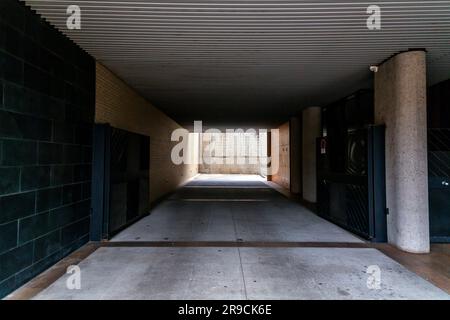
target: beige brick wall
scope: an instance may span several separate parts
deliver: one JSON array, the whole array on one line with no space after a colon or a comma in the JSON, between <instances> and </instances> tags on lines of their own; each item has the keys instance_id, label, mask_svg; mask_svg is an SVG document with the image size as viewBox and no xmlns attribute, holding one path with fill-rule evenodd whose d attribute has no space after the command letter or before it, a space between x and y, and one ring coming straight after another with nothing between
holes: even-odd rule
<instances>
[{"instance_id":1,"label":"beige brick wall","mask_svg":"<svg viewBox=\"0 0 450 320\"><path fill-rule=\"evenodd\" d=\"M173 164L170 157L172 148L176 143L170 141L173 130L181 127L178 124L162 112L153 106L145 99L109 70L98 62L96 66L97 71L96 88L96 123L109 123L111 126L133 132L150 136L150 201L152 202L174 190L181 184L198 173L198 169L197 165L178 165Z\"/></svg>"}]
</instances>

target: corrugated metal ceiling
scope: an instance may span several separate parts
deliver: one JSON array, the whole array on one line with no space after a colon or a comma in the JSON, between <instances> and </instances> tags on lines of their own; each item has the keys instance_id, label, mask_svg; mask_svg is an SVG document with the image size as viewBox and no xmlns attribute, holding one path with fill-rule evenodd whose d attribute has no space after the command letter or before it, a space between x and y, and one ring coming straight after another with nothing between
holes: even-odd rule
<instances>
[{"instance_id":1,"label":"corrugated metal ceiling","mask_svg":"<svg viewBox=\"0 0 450 320\"><path fill-rule=\"evenodd\" d=\"M335 1L331 0L311 1L304 0L292 1L258 0L237 1L173 0L169 1L121 0L98 1L54 0L25 0L31 7L146 97L155 105L182 123L200 120L234 123L264 120L277 122L309 105L322 105L348 94L357 89L370 86L372 77L368 65L379 63L395 53L413 48L425 48L428 52L429 83L434 83L450 78L450 1ZM82 30L68 30L66 26L66 10L69 5L80 5L82 12ZM381 7L382 30L368 30L366 23L368 16L366 10L369 5L377 5Z\"/></svg>"}]
</instances>

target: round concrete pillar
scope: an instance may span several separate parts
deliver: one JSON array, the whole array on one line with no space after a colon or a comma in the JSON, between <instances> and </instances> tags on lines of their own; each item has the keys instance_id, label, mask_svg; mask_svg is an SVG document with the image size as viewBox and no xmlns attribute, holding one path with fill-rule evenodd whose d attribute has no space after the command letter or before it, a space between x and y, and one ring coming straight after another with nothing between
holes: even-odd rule
<instances>
[{"instance_id":1,"label":"round concrete pillar","mask_svg":"<svg viewBox=\"0 0 450 320\"><path fill-rule=\"evenodd\" d=\"M388 241L405 251L416 253L425 253L430 251L429 222L428 191L427 149L426 81L426 53L422 51L410 51L395 56L381 65L375 75L375 123L386 125L386 186L387 206L389 210L388 221Z\"/></svg>"},{"instance_id":2,"label":"round concrete pillar","mask_svg":"<svg viewBox=\"0 0 450 320\"><path fill-rule=\"evenodd\" d=\"M317 201L316 188L316 138L321 135L321 107L310 107L303 110L302 117L302 160L302 183L303 199L309 202L315 203Z\"/></svg>"}]
</instances>

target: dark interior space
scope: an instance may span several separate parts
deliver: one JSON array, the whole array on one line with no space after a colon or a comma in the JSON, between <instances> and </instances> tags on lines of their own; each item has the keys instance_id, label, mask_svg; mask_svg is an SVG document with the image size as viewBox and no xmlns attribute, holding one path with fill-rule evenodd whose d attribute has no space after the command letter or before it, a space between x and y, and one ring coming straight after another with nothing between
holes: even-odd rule
<instances>
[{"instance_id":1,"label":"dark interior space","mask_svg":"<svg viewBox=\"0 0 450 320\"><path fill-rule=\"evenodd\" d=\"M149 177L150 137L133 133L106 125L96 125L94 130L96 137L94 148L94 167L101 168L94 177L93 190L94 216L99 216L104 218L92 221L91 230L102 230L101 235L95 234L97 239L108 239L139 219L148 214L149 210Z\"/></svg>"},{"instance_id":2,"label":"dark interior space","mask_svg":"<svg viewBox=\"0 0 450 320\"><path fill-rule=\"evenodd\" d=\"M450 81L448 80L428 88L428 148L429 180L430 222L431 240L437 242L450 242L450 217L449 213L450 201Z\"/></svg>"}]
</instances>

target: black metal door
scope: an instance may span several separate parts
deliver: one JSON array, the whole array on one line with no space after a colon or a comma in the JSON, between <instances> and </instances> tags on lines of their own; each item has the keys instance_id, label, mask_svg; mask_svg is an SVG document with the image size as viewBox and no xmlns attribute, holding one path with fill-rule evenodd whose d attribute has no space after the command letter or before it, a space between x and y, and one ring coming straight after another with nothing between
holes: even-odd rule
<instances>
[{"instance_id":1,"label":"black metal door","mask_svg":"<svg viewBox=\"0 0 450 320\"><path fill-rule=\"evenodd\" d=\"M93 211L91 227L91 240L97 241L109 238L145 215L149 213L149 171L150 137L110 127L106 124L100 124L95 127L94 141L93 180L92 186L93 192Z\"/></svg>"},{"instance_id":2,"label":"black metal door","mask_svg":"<svg viewBox=\"0 0 450 320\"><path fill-rule=\"evenodd\" d=\"M332 165L335 157L333 153L333 140L328 138L319 138L317 144L317 175L318 213L323 217L371 241L382 242L386 241L385 191L384 172L384 127L368 127L370 128L348 131L345 140L345 152L339 149L339 154L345 154L345 164L341 171Z\"/></svg>"},{"instance_id":3,"label":"black metal door","mask_svg":"<svg viewBox=\"0 0 450 320\"><path fill-rule=\"evenodd\" d=\"M431 242L450 242L450 129L428 129L428 143L429 193L430 231Z\"/></svg>"}]
</instances>

